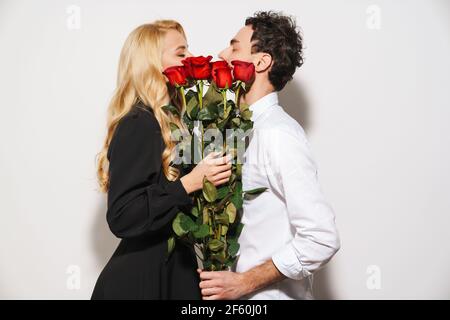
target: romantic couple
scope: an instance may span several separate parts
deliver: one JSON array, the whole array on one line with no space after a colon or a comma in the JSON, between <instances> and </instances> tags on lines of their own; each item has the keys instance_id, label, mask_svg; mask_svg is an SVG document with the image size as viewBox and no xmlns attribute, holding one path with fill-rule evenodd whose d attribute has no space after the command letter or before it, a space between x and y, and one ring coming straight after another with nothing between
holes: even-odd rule
<instances>
[{"instance_id":1,"label":"romantic couple","mask_svg":"<svg viewBox=\"0 0 450 320\"><path fill-rule=\"evenodd\" d=\"M179 211L189 211L192 204L191 194L202 189L204 176L216 186L229 182L231 174L231 158L211 152L189 172L172 164L175 145L171 139L170 121L183 127L182 120L161 108L170 103L183 112L173 89L162 72L169 67L181 65L183 60L192 55L188 49L187 38L181 25L173 20L161 20L138 27L128 37L121 52L116 90L108 109L107 133L103 148L98 157L98 177L102 192L107 192L107 222L113 234L122 240L98 278L91 299L312 299L312 274L329 261L339 249L340 243L333 211L324 196L318 181L317 166L311 154L310 147L302 127L279 106L277 92L282 90L302 64L302 38L292 18L276 12L259 12L249 18L223 51L219 52L219 58L231 65L231 61L238 60L253 63L255 68L255 79L240 100L250 106L254 123L242 170L243 191L264 186L267 190L250 201L244 199L242 220L244 227L239 239L240 249L237 261L230 271L203 271L198 269L195 252L189 246L177 245L171 254L167 256L167 241L171 234L171 224Z\"/></svg>"}]
</instances>

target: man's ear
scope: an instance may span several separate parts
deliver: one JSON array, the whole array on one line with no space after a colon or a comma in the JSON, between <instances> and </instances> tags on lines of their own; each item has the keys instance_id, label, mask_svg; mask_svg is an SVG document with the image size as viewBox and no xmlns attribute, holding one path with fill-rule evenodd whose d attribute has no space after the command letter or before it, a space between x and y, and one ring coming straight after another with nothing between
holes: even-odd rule
<instances>
[{"instance_id":1,"label":"man's ear","mask_svg":"<svg viewBox=\"0 0 450 320\"><path fill-rule=\"evenodd\" d=\"M271 55L267 53L261 52L262 53L258 53L258 57L255 63L255 71L259 73L264 72L270 68L271 68L273 61L272 57Z\"/></svg>"}]
</instances>

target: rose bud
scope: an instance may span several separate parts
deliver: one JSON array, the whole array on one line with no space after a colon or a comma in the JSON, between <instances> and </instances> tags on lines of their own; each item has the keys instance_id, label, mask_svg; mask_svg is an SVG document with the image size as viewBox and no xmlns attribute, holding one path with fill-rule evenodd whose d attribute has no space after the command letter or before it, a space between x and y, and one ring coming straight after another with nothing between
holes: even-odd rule
<instances>
[{"instance_id":1,"label":"rose bud","mask_svg":"<svg viewBox=\"0 0 450 320\"><path fill-rule=\"evenodd\" d=\"M249 83L253 81L254 80L255 72L255 67L253 63L246 62L244 61L235 60L231 62L233 66L233 72L234 78L237 82L237 80L241 81L245 83Z\"/></svg>"},{"instance_id":2,"label":"rose bud","mask_svg":"<svg viewBox=\"0 0 450 320\"><path fill-rule=\"evenodd\" d=\"M213 79L219 89L227 89L231 87L233 82L233 78L231 70L232 69L227 66L225 67L221 67L214 70Z\"/></svg>"},{"instance_id":3,"label":"rose bud","mask_svg":"<svg viewBox=\"0 0 450 320\"><path fill-rule=\"evenodd\" d=\"M216 61L211 63L211 76L213 76L216 69L223 68L225 68L229 67L228 63L225 61L223 60L219 60L221 61Z\"/></svg>"},{"instance_id":4,"label":"rose bud","mask_svg":"<svg viewBox=\"0 0 450 320\"><path fill-rule=\"evenodd\" d=\"M187 71L188 76L196 80L205 80L210 78L211 74L211 68L210 63L212 56L203 57L202 55L198 57L189 57L183 60L182 62L185 67Z\"/></svg>"},{"instance_id":5,"label":"rose bud","mask_svg":"<svg viewBox=\"0 0 450 320\"><path fill-rule=\"evenodd\" d=\"M175 87L186 86L188 82L187 80L186 71L184 66L174 66L166 69L163 73L168 79L170 84Z\"/></svg>"}]
</instances>

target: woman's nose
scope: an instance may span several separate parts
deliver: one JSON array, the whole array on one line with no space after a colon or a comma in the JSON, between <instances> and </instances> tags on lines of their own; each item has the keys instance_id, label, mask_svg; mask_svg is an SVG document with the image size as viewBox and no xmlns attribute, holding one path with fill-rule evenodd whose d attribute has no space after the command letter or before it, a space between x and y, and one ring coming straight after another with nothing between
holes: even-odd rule
<instances>
[{"instance_id":1,"label":"woman's nose","mask_svg":"<svg viewBox=\"0 0 450 320\"><path fill-rule=\"evenodd\" d=\"M191 57L194 55L189 51L186 52L186 57Z\"/></svg>"},{"instance_id":2,"label":"woman's nose","mask_svg":"<svg viewBox=\"0 0 450 320\"><path fill-rule=\"evenodd\" d=\"M229 57L227 53L227 49L225 49L221 51L218 55L218 56L221 60L225 60L225 61L229 62L228 59Z\"/></svg>"}]
</instances>

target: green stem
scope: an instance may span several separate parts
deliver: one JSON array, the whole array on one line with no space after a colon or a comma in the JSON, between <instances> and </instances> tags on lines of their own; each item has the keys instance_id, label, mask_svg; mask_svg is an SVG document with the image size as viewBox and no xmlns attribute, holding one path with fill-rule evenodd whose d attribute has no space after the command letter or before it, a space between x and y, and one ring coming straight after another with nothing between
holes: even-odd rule
<instances>
[{"instance_id":1,"label":"green stem","mask_svg":"<svg viewBox=\"0 0 450 320\"><path fill-rule=\"evenodd\" d=\"M224 119L226 119L226 113L225 115L227 108L227 100L226 91L228 90L222 90L221 93L222 93L224 108ZM226 135L225 133L225 138L223 144L223 151L221 151L226 153ZM224 129L226 133L226 128L224 128Z\"/></svg>"},{"instance_id":2,"label":"green stem","mask_svg":"<svg viewBox=\"0 0 450 320\"><path fill-rule=\"evenodd\" d=\"M186 99L184 89L184 87L180 87L178 88L180 93L182 97L183 107L185 112L187 104L186 103Z\"/></svg>"},{"instance_id":3,"label":"green stem","mask_svg":"<svg viewBox=\"0 0 450 320\"><path fill-rule=\"evenodd\" d=\"M241 106L240 105L240 99L239 95L241 87L241 83L239 80L235 95L235 102L237 107Z\"/></svg>"},{"instance_id":4,"label":"green stem","mask_svg":"<svg viewBox=\"0 0 450 320\"><path fill-rule=\"evenodd\" d=\"M199 99L200 109L202 109L203 105L203 80L200 80L199 91Z\"/></svg>"},{"instance_id":5,"label":"green stem","mask_svg":"<svg viewBox=\"0 0 450 320\"><path fill-rule=\"evenodd\" d=\"M201 133L201 156L203 160L204 154L204 132L203 123L200 119Z\"/></svg>"},{"instance_id":6,"label":"green stem","mask_svg":"<svg viewBox=\"0 0 450 320\"><path fill-rule=\"evenodd\" d=\"M224 115L227 107L227 101L226 90L221 90L223 100L224 108Z\"/></svg>"},{"instance_id":7,"label":"green stem","mask_svg":"<svg viewBox=\"0 0 450 320\"><path fill-rule=\"evenodd\" d=\"M202 80L198 80L196 84L197 91L199 103L199 105L200 111L203 107L203 82ZM201 157L203 160L204 154L204 132L203 123L200 119L201 129Z\"/></svg>"}]
</instances>

